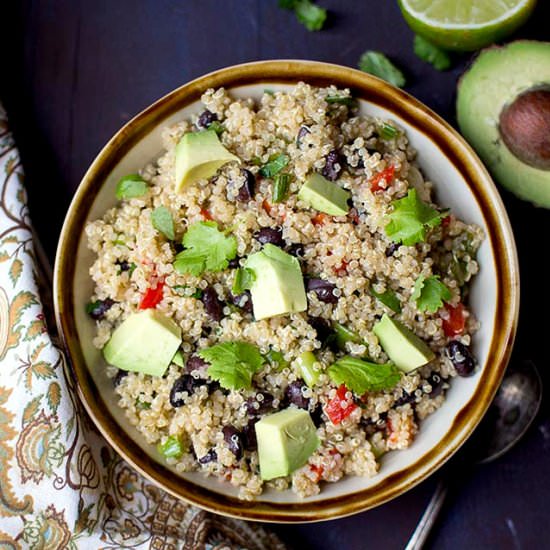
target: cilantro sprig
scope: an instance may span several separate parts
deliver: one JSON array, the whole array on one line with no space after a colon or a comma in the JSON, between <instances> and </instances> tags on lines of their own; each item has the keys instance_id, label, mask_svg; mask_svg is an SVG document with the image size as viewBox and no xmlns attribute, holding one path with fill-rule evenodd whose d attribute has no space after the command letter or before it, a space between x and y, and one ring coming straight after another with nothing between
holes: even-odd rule
<instances>
[{"instance_id":1,"label":"cilantro sprig","mask_svg":"<svg viewBox=\"0 0 550 550\"><path fill-rule=\"evenodd\" d=\"M297 19L301 23L310 31L318 31L322 29L327 17L327 11L314 3L310 0L279 0L279 7L294 11Z\"/></svg>"},{"instance_id":2,"label":"cilantro sprig","mask_svg":"<svg viewBox=\"0 0 550 550\"><path fill-rule=\"evenodd\" d=\"M136 198L145 195L148 189L148 186L144 179L138 174L131 174L121 178L117 184L115 193L118 200Z\"/></svg>"},{"instance_id":3,"label":"cilantro sprig","mask_svg":"<svg viewBox=\"0 0 550 550\"><path fill-rule=\"evenodd\" d=\"M427 277L420 275L415 283L411 299L416 302L416 305L419 311L434 313L442 307L444 301L449 301L452 297L452 293L446 285L440 281L440 277L436 275Z\"/></svg>"},{"instance_id":4,"label":"cilantro sprig","mask_svg":"<svg viewBox=\"0 0 550 550\"><path fill-rule=\"evenodd\" d=\"M420 36L416 35L414 39L414 52L420 59L429 63L438 71L443 71L450 68L451 64L451 59L446 51L442 49Z\"/></svg>"},{"instance_id":5,"label":"cilantro sprig","mask_svg":"<svg viewBox=\"0 0 550 550\"><path fill-rule=\"evenodd\" d=\"M389 223L385 226L385 232L394 242L401 243L408 246L425 241L427 230L438 226L447 214L447 212L440 212L418 198L416 189L410 189L406 197L392 202L394 209L388 216Z\"/></svg>"},{"instance_id":6,"label":"cilantro sprig","mask_svg":"<svg viewBox=\"0 0 550 550\"><path fill-rule=\"evenodd\" d=\"M327 370L329 376L334 383L338 385L343 384L350 390L358 395L362 395L367 392L379 391L392 389L398 382L401 376L399 369L392 363L379 364L366 361L350 356L346 356L333 363Z\"/></svg>"},{"instance_id":7,"label":"cilantro sprig","mask_svg":"<svg viewBox=\"0 0 550 550\"><path fill-rule=\"evenodd\" d=\"M401 303L399 299L396 295L392 290L387 290L382 293L376 292L371 286L370 291L371 295L388 307L393 311L397 313L401 313Z\"/></svg>"},{"instance_id":8,"label":"cilantro sprig","mask_svg":"<svg viewBox=\"0 0 550 550\"><path fill-rule=\"evenodd\" d=\"M365 51L362 55L359 61L358 66L360 70L378 77L398 87L402 87L405 85L406 81L405 77L401 70L396 67L383 53L375 51Z\"/></svg>"},{"instance_id":9,"label":"cilantro sprig","mask_svg":"<svg viewBox=\"0 0 550 550\"><path fill-rule=\"evenodd\" d=\"M252 385L252 377L261 367L264 364L265 360L256 346L243 342L225 342L199 351L198 355L210 364L207 370L208 377L219 382L221 387L231 390L250 389Z\"/></svg>"},{"instance_id":10,"label":"cilantro sprig","mask_svg":"<svg viewBox=\"0 0 550 550\"><path fill-rule=\"evenodd\" d=\"M268 178L272 177L279 173L289 162L289 157L285 154L281 154L275 155L270 158L269 162L262 167L259 172L261 176Z\"/></svg>"},{"instance_id":11,"label":"cilantro sprig","mask_svg":"<svg viewBox=\"0 0 550 550\"><path fill-rule=\"evenodd\" d=\"M237 239L233 236L228 236L218 229L216 222L210 221L202 221L191 225L183 237L182 242L185 249L176 256L174 263L174 269L180 273L189 273L198 276L207 271L215 272L226 269L229 261L235 258L237 254Z\"/></svg>"},{"instance_id":12,"label":"cilantro sprig","mask_svg":"<svg viewBox=\"0 0 550 550\"><path fill-rule=\"evenodd\" d=\"M172 215L169 209L163 206L161 206L154 209L151 213L151 221L154 228L161 233L170 240L174 240L175 238L174 224L173 220Z\"/></svg>"}]
</instances>

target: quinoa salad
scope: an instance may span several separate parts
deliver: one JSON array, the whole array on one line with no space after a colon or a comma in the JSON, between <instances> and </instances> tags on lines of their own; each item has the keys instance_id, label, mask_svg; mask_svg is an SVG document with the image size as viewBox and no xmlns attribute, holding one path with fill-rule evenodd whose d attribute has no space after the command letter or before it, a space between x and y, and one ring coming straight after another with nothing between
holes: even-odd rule
<instances>
[{"instance_id":1,"label":"quinoa salad","mask_svg":"<svg viewBox=\"0 0 550 550\"><path fill-rule=\"evenodd\" d=\"M160 459L180 472L198 471L238 487L240 499L252 499L266 488L290 489L302 497L318 494L326 482L335 482L347 475L373 477L383 465L383 454L412 446L424 419L441 406L453 378L474 374L477 364L469 344L479 324L468 305L468 286L478 270L475 254L483 239L482 229L458 219L450 206L436 203L437 189L446 181L428 182L421 173L422 156L410 147L405 131L395 122L361 114L349 90L300 84L282 91L265 90L260 99L237 99L224 89L206 91L196 114L163 130L163 151L156 160L145 159L140 173L124 176L116 186L117 205L86 227L88 246L97 255L90 272L95 288L86 309L98 328L93 344L103 351L120 407L148 443L155 445Z\"/></svg>"}]
</instances>

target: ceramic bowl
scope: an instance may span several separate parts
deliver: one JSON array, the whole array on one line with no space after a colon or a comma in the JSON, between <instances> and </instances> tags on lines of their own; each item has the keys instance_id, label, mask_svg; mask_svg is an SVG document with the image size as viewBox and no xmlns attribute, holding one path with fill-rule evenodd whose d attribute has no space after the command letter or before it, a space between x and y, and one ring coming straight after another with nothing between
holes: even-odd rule
<instances>
[{"instance_id":1,"label":"ceramic bowl","mask_svg":"<svg viewBox=\"0 0 550 550\"><path fill-rule=\"evenodd\" d=\"M64 223L56 259L54 289L57 323L65 344L80 397L90 416L110 444L138 471L173 495L214 512L253 520L287 522L303 522L341 517L379 505L403 493L431 474L449 458L469 436L485 412L498 386L510 355L516 328L519 298L518 266L514 241L507 215L497 191L482 163L456 131L416 99L378 79L350 68L309 61L266 61L227 68L204 76L184 85L161 99L134 118L117 133L95 159L77 190ZM100 217L115 204L115 184L122 175L135 172L161 152L161 128L198 111L201 94L209 88L225 87L238 97L259 97L264 89L288 89L300 80L320 87L333 84L341 88L350 88L362 112L393 119L406 129L412 146L417 149L419 163L426 176L435 183L438 203L451 207L458 217L481 226L486 235L478 256L480 271L472 285L470 301L473 312L481 322L481 329L472 340L480 366L475 376L454 380L442 407L422 423L418 436L410 448L384 455L379 473L373 478L347 477L335 483L325 483L319 495L301 499L289 490L283 492L267 491L254 502L240 501L233 486L198 473L178 474L160 461L154 450L128 422L120 409L100 353L92 346L95 324L85 315L84 306L92 292L92 282L88 274L93 258L86 245L85 223Z\"/></svg>"}]
</instances>

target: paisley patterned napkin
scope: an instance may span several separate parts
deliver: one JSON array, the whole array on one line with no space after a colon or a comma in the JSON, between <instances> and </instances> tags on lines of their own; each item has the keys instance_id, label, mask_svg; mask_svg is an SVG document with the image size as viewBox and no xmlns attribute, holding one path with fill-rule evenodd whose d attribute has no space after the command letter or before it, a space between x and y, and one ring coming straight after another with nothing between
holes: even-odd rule
<instances>
[{"instance_id":1,"label":"paisley patterned napkin","mask_svg":"<svg viewBox=\"0 0 550 550\"><path fill-rule=\"evenodd\" d=\"M256 525L212 515L179 501L145 480L118 456L94 429L76 397L74 384L51 322L50 293L51 274L38 244L33 238L26 202L23 173L19 156L8 127L5 111L0 104L0 548L63 549L118 549L123 548L165 550L188 549L284 549L282 543L273 535Z\"/></svg>"}]
</instances>

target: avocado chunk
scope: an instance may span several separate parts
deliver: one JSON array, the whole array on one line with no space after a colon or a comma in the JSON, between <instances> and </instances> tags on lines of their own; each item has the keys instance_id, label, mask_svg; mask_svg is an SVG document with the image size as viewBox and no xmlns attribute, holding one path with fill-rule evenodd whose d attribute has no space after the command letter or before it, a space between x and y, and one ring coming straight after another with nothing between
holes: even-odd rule
<instances>
[{"instance_id":1,"label":"avocado chunk","mask_svg":"<svg viewBox=\"0 0 550 550\"><path fill-rule=\"evenodd\" d=\"M223 146L214 130L206 130L198 132L185 133L176 147L175 177L176 185L176 192L180 192L189 185L201 179L207 179L214 175L224 164L233 161L240 163L240 159L231 153Z\"/></svg>"},{"instance_id":2,"label":"avocado chunk","mask_svg":"<svg viewBox=\"0 0 550 550\"><path fill-rule=\"evenodd\" d=\"M518 41L499 48L492 48L482 51L460 81L457 96L457 118L462 133L483 160L496 180L518 196L541 206L550 208L550 43L530 41Z\"/></svg>"},{"instance_id":3,"label":"avocado chunk","mask_svg":"<svg viewBox=\"0 0 550 550\"><path fill-rule=\"evenodd\" d=\"M155 376L162 376L172 361L181 343L181 329L174 321L152 308L129 316L115 329L110 339L103 349L103 355L108 363L126 371L139 372Z\"/></svg>"},{"instance_id":4,"label":"avocado chunk","mask_svg":"<svg viewBox=\"0 0 550 550\"><path fill-rule=\"evenodd\" d=\"M267 480L287 475L306 464L309 457L318 447L319 441L314 424L307 410L289 407L287 409L265 416L255 424L255 430L258 446L260 473L262 479Z\"/></svg>"},{"instance_id":5,"label":"avocado chunk","mask_svg":"<svg viewBox=\"0 0 550 550\"><path fill-rule=\"evenodd\" d=\"M382 347L389 357L399 369L407 373L412 371L426 364L435 358L435 354L426 343L400 322L384 314L382 318L378 323L374 325L373 330L379 341Z\"/></svg>"},{"instance_id":6,"label":"avocado chunk","mask_svg":"<svg viewBox=\"0 0 550 550\"><path fill-rule=\"evenodd\" d=\"M255 319L259 320L287 313L305 311L307 308L307 301L302 274L299 261L293 256L283 251L277 246L267 243L262 250L249 256L246 261L245 268L253 271L254 279L250 288Z\"/></svg>"},{"instance_id":7,"label":"avocado chunk","mask_svg":"<svg viewBox=\"0 0 550 550\"><path fill-rule=\"evenodd\" d=\"M318 173L313 173L308 176L298 193L298 198L309 204L313 208L322 212L335 216L343 216L347 214L350 208L348 202L351 196L350 192L343 189L336 184L328 180Z\"/></svg>"}]
</instances>

